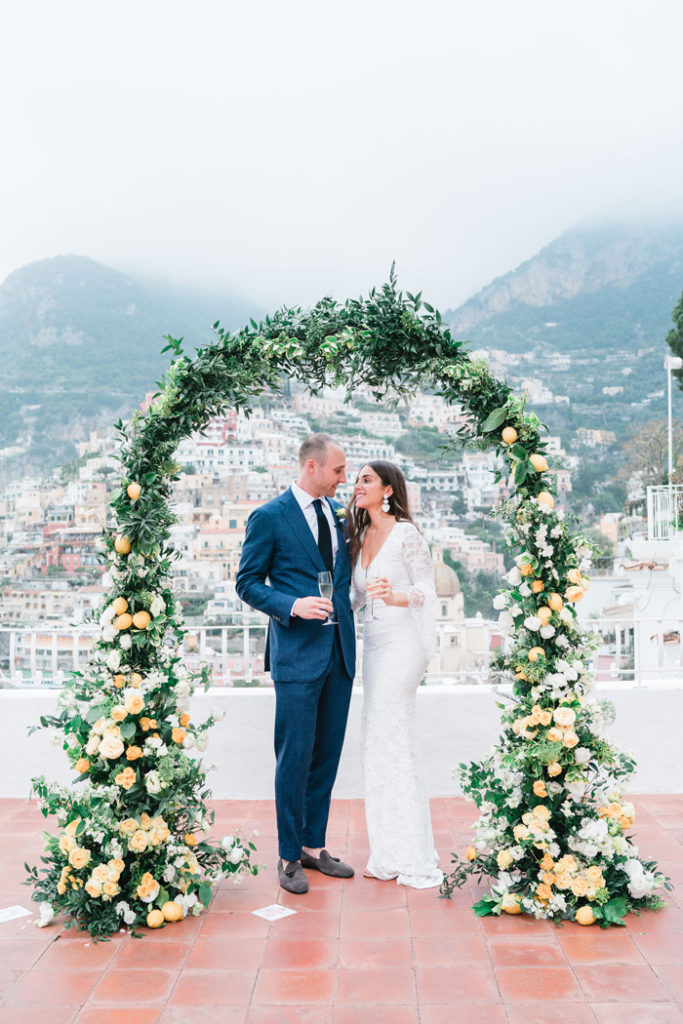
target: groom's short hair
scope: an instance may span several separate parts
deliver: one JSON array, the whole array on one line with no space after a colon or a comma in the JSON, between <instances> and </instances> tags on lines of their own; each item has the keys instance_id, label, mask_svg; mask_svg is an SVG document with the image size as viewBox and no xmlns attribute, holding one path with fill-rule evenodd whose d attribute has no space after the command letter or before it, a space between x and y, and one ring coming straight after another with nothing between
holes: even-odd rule
<instances>
[{"instance_id":1,"label":"groom's short hair","mask_svg":"<svg viewBox=\"0 0 683 1024\"><path fill-rule=\"evenodd\" d=\"M309 459L312 459L321 465L325 464L327 457L327 450L328 446L338 444L330 435L323 433L315 433L306 438L299 450L299 463L302 468Z\"/></svg>"}]
</instances>

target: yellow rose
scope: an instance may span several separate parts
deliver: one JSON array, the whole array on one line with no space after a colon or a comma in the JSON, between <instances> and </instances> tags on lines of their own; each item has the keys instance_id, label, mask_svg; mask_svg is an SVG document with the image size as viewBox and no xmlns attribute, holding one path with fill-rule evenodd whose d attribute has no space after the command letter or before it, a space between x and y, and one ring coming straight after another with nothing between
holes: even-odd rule
<instances>
[{"instance_id":1,"label":"yellow rose","mask_svg":"<svg viewBox=\"0 0 683 1024\"><path fill-rule=\"evenodd\" d=\"M66 885L64 881L60 880L57 885L57 891L59 895L64 895L66 892Z\"/></svg>"},{"instance_id":2,"label":"yellow rose","mask_svg":"<svg viewBox=\"0 0 683 1024\"><path fill-rule=\"evenodd\" d=\"M604 883L604 881L601 869L597 865L592 865L586 870L585 874L588 881L593 887L600 888Z\"/></svg>"},{"instance_id":3,"label":"yellow rose","mask_svg":"<svg viewBox=\"0 0 683 1024\"><path fill-rule=\"evenodd\" d=\"M107 865L103 864L99 864L92 870L91 879L100 884L106 882L109 878L109 869Z\"/></svg>"},{"instance_id":4,"label":"yellow rose","mask_svg":"<svg viewBox=\"0 0 683 1024\"><path fill-rule=\"evenodd\" d=\"M549 885L542 883L537 886L536 891L536 896L539 900L544 901L549 900L552 895L552 891Z\"/></svg>"},{"instance_id":5,"label":"yellow rose","mask_svg":"<svg viewBox=\"0 0 683 1024\"><path fill-rule=\"evenodd\" d=\"M498 866L501 870L505 870L512 864L514 859L510 851L506 849L502 849L496 857Z\"/></svg>"},{"instance_id":6,"label":"yellow rose","mask_svg":"<svg viewBox=\"0 0 683 1024\"><path fill-rule=\"evenodd\" d=\"M79 819L74 819L65 826L66 833L72 836L75 836L76 831L82 819L78 818Z\"/></svg>"},{"instance_id":7,"label":"yellow rose","mask_svg":"<svg viewBox=\"0 0 683 1024\"><path fill-rule=\"evenodd\" d=\"M69 862L73 868L80 870L88 864L91 858L90 850L85 849L77 846L69 853Z\"/></svg>"},{"instance_id":8,"label":"yellow rose","mask_svg":"<svg viewBox=\"0 0 683 1024\"><path fill-rule=\"evenodd\" d=\"M108 896L113 897L119 893L120 889L116 882L111 880L109 880L104 883L103 888L103 893Z\"/></svg>"},{"instance_id":9,"label":"yellow rose","mask_svg":"<svg viewBox=\"0 0 683 1024\"><path fill-rule=\"evenodd\" d=\"M549 853L545 853L540 863L541 868L546 871L551 870L554 866L554 862L552 857Z\"/></svg>"},{"instance_id":10,"label":"yellow rose","mask_svg":"<svg viewBox=\"0 0 683 1024\"><path fill-rule=\"evenodd\" d=\"M622 809L620 804L615 802L611 802L606 808L606 812L607 816L615 818L619 818L622 813Z\"/></svg>"},{"instance_id":11,"label":"yellow rose","mask_svg":"<svg viewBox=\"0 0 683 1024\"><path fill-rule=\"evenodd\" d=\"M181 715L179 720L179 724L184 727L188 725L191 721L191 717L189 713L186 712Z\"/></svg>"},{"instance_id":12,"label":"yellow rose","mask_svg":"<svg viewBox=\"0 0 683 1024\"><path fill-rule=\"evenodd\" d=\"M573 568L568 570L567 574L567 578L570 583L578 585L582 583L582 574L577 568Z\"/></svg>"},{"instance_id":13,"label":"yellow rose","mask_svg":"<svg viewBox=\"0 0 683 1024\"><path fill-rule=\"evenodd\" d=\"M555 709L553 716L555 723L562 728L566 728L573 725L576 719L576 715L572 708L562 706Z\"/></svg>"},{"instance_id":14,"label":"yellow rose","mask_svg":"<svg viewBox=\"0 0 683 1024\"><path fill-rule=\"evenodd\" d=\"M88 880L85 885L85 889L91 897L96 898L100 897L102 893L102 888L99 884L92 880Z\"/></svg>"},{"instance_id":15,"label":"yellow rose","mask_svg":"<svg viewBox=\"0 0 683 1024\"><path fill-rule=\"evenodd\" d=\"M555 777L561 774L562 770L561 766L558 762L554 761L547 765L547 772L550 777Z\"/></svg>"},{"instance_id":16,"label":"yellow rose","mask_svg":"<svg viewBox=\"0 0 683 1024\"><path fill-rule=\"evenodd\" d=\"M139 719L139 724L143 731L147 732L152 726L152 720L149 718L144 716Z\"/></svg>"},{"instance_id":17,"label":"yellow rose","mask_svg":"<svg viewBox=\"0 0 683 1024\"><path fill-rule=\"evenodd\" d=\"M555 727L551 727L548 731L547 736L547 740L550 742L562 742L563 735L561 730Z\"/></svg>"},{"instance_id":18,"label":"yellow rose","mask_svg":"<svg viewBox=\"0 0 683 1024\"><path fill-rule=\"evenodd\" d=\"M468 845L465 850L465 854L466 860L471 861L475 860L477 857L477 853L476 849L472 846Z\"/></svg>"},{"instance_id":19,"label":"yellow rose","mask_svg":"<svg viewBox=\"0 0 683 1024\"><path fill-rule=\"evenodd\" d=\"M556 864L555 877L555 886L559 889L566 889L570 888L572 881L568 872L564 871L558 871Z\"/></svg>"},{"instance_id":20,"label":"yellow rose","mask_svg":"<svg viewBox=\"0 0 683 1024\"><path fill-rule=\"evenodd\" d=\"M153 826L153 821L147 812L142 812L140 819L140 827L146 830Z\"/></svg>"},{"instance_id":21,"label":"yellow rose","mask_svg":"<svg viewBox=\"0 0 683 1024\"><path fill-rule=\"evenodd\" d=\"M124 752L124 745L120 738L113 736L105 736L100 744L99 751L102 757L109 759L116 759Z\"/></svg>"},{"instance_id":22,"label":"yellow rose","mask_svg":"<svg viewBox=\"0 0 683 1024\"><path fill-rule=\"evenodd\" d=\"M90 763L87 758L81 757L74 763L74 768L78 773L83 774L87 772L90 767Z\"/></svg>"},{"instance_id":23,"label":"yellow rose","mask_svg":"<svg viewBox=\"0 0 683 1024\"><path fill-rule=\"evenodd\" d=\"M114 722L121 722L127 717L128 713L125 707L121 705L117 705L112 708L111 713L111 717Z\"/></svg>"},{"instance_id":24,"label":"yellow rose","mask_svg":"<svg viewBox=\"0 0 683 1024\"><path fill-rule=\"evenodd\" d=\"M149 886L141 882L136 889L136 894L140 899L145 901L150 899L152 890Z\"/></svg>"},{"instance_id":25,"label":"yellow rose","mask_svg":"<svg viewBox=\"0 0 683 1024\"><path fill-rule=\"evenodd\" d=\"M588 884L586 879L581 876L577 876L572 880L571 887L573 894L579 897L585 896L588 890Z\"/></svg>"},{"instance_id":26,"label":"yellow rose","mask_svg":"<svg viewBox=\"0 0 683 1024\"><path fill-rule=\"evenodd\" d=\"M522 822L526 825L530 825L533 820L533 816L532 812L528 811L522 815Z\"/></svg>"},{"instance_id":27,"label":"yellow rose","mask_svg":"<svg viewBox=\"0 0 683 1024\"><path fill-rule=\"evenodd\" d=\"M518 842L528 838L529 836L529 829L523 824L516 824L513 829L513 834L516 841Z\"/></svg>"},{"instance_id":28,"label":"yellow rose","mask_svg":"<svg viewBox=\"0 0 683 1024\"><path fill-rule=\"evenodd\" d=\"M570 749L576 746L579 742L579 738L577 734L572 730L566 730L564 734L562 739L562 743L564 747Z\"/></svg>"},{"instance_id":29,"label":"yellow rose","mask_svg":"<svg viewBox=\"0 0 683 1024\"><path fill-rule=\"evenodd\" d=\"M173 742L178 744L182 744L186 737L186 730L175 726L172 730L172 738Z\"/></svg>"},{"instance_id":30,"label":"yellow rose","mask_svg":"<svg viewBox=\"0 0 683 1024\"><path fill-rule=\"evenodd\" d=\"M108 861L108 866L111 871L115 872L120 875L123 871L125 867L125 864L123 860L119 858L115 858Z\"/></svg>"},{"instance_id":31,"label":"yellow rose","mask_svg":"<svg viewBox=\"0 0 683 1024\"><path fill-rule=\"evenodd\" d=\"M129 761L132 761L141 758L143 755L143 750L138 746L132 745L127 748L126 752L126 756Z\"/></svg>"},{"instance_id":32,"label":"yellow rose","mask_svg":"<svg viewBox=\"0 0 683 1024\"><path fill-rule=\"evenodd\" d=\"M129 767L127 767L115 777L115 782L125 790L129 790L136 782L137 776L134 770Z\"/></svg>"},{"instance_id":33,"label":"yellow rose","mask_svg":"<svg viewBox=\"0 0 683 1024\"><path fill-rule=\"evenodd\" d=\"M539 724L544 727L550 726L552 719L552 715L550 711L545 710L540 713L539 718Z\"/></svg>"},{"instance_id":34,"label":"yellow rose","mask_svg":"<svg viewBox=\"0 0 683 1024\"><path fill-rule=\"evenodd\" d=\"M70 835L65 835L61 837L59 844L60 850L63 854L68 855L72 850L76 848L77 844L76 840Z\"/></svg>"},{"instance_id":35,"label":"yellow rose","mask_svg":"<svg viewBox=\"0 0 683 1024\"><path fill-rule=\"evenodd\" d=\"M144 700L141 694L133 692L126 695L124 702L125 707L127 712L131 714L139 714L144 706Z\"/></svg>"},{"instance_id":36,"label":"yellow rose","mask_svg":"<svg viewBox=\"0 0 683 1024\"><path fill-rule=\"evenodd\" d=\"M545 783L542 779L540 780L536 780L533 784L533 792L535 796L542 798L546 798L548 794Z\"/></svg>"},{"instance_id":37,"label":"yellow rose","mask_svg":"<svg viewBox=\"0 0 683 1024\"><path fill-rule=\"evenodd\" d=\"M555 875L553 871L546 870L541 873L541 881L545 884L551 886L555 884Z\"/></svg>"},{"instance_id":38,"label":"yellow rose","mask_svg":"<svg viewBox=\"0 0 683 1024\"><path fill-rule=\"evenodd\" d=\"M130 851L140 853L145 851L147 847L147 836L145 832L141 830L137 830L130 838L128 842L128 847Z\"/></svg>"},{"instance_id":39,"label":"yellow rose","mask_svg":"<svg viewBox=\"0 0 683 1024\"><path fill-rule=\"evenodd\" d=\"M197 844L197 838L194 834L190 833L186 833L184 836L185 843L189 846L193 846Z\"/></svg>"},{"instance_id":40,"label":"yellow rose","mask_svg":"<svg viewBox=\"0 0 683 1024\"><path fill-rule=\"evenodd\" d=\"M547 806L541 804L537 804L533 809L533 816L542 821L546 822L551 818L551 813Z\"/></svg>"},{"instance_id":41,"label":"yellow rose","mask_svg":"<svg viewBox=\"0 0 683 1024\"><path fill-rule=\"evenodd\" d=\"M134 818L129 818L122 821L119 825L119 831L124 834L131 835L138 829L138 823Z\"/></svg>"},{"instance_id":42,"label":"yellow rose","mask_svg":"<svg viewBox=\"0 0 683 1024\"><path fill-rule=\"evenodd\" d=\"M113 678L113 685L118 689L124 688L126 680L124 674L116 674Z\"/></svg>"},{"instance_id":43,"label":"yellow rose","mask_svg":"<svg viewBox=\"0 0 683 1024\"><path fill-rule=\"evenodd\" d=\"M621 804L622 815L630 819L630 823L633 824L635 817L635 807L631 802L625 801Z\"/></svg>"}]
</instances>

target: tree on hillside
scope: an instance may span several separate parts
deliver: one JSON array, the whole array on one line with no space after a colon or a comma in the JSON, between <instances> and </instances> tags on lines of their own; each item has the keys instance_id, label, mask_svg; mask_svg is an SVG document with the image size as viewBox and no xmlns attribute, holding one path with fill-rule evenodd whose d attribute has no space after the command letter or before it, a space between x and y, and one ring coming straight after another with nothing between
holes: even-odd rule
<instances>
[{"instance_id":1,"label":"tree on hillside","mask_svg":"<svg viewBox=\"0 0 683 1024\"><path fill-rule=\"evenodd\" d=\"M666 484L668 475L668 425L666 420L653 420L637 429L623 447L624 463L616 478L622 480L631 485L635 484L642 488ZM674 471L672 480L679 483L683 477L683 429L680 423L673 423L673 459Z\"/></svg>"}]
</instances>

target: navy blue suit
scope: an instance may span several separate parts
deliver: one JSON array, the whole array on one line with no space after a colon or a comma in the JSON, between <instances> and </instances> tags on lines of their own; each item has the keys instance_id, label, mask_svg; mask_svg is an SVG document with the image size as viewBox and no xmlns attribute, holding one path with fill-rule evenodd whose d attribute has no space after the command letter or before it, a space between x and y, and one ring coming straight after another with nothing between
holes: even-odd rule
<instances>
[{"instance_id":1,"label":"navy blue suit","mask_svg":"<svg viewBox=\"0 0 683 1024\"><path fill-rule=\"evenodd\" d=\"M302 845L312 848L324 847L330 800L342 747L355 668L355 628L349 600L351 570L347 543L340 525L336 524L338 545L334 568L334 616L337 626L324 626L321 620L307 620L289 615L297 597L318 596L318 574L326 568L309 525L290 488L286 492L253 512L249 517L236 584L237 593L244 602L270 616L264 666L271 671L276 694L275 741L276 764L275 791L280 857L290 861L299 859Z\"/></svg>"}]
</instances>

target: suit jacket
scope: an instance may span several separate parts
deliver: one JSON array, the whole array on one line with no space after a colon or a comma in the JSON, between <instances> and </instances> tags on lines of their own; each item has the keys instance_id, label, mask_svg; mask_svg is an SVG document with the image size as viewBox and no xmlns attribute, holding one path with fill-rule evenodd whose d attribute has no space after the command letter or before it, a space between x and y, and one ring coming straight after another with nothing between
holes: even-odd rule
<instances>
[{"instance_id":1,"label":"suit jacket","mask_svg":"<svg viewBox=\"0 0 683 1024\"><path fill-rule=\"evenodd\" d=\"M252 607L264 612L270 617L265 656L265 666L276 682L311 682L325 672L331 656L335 628L322 626L322 620L307 620L289 615L295 598L318 594L318 573L326 569L309 524L289 487L286 492L253 511L248 520L236 586L238 596ZM355 627L349 599L351 571L347 540L335 514L338 533L338 549L334 567L334 612L346 670L353 679L355 672ZM340 507L338 503L330 501L333 510Z\"/></svg>"}]
</instances>

